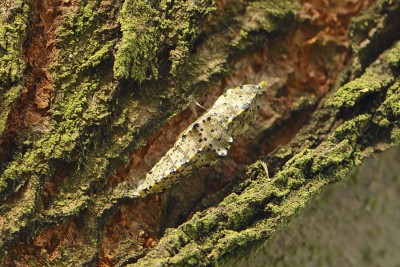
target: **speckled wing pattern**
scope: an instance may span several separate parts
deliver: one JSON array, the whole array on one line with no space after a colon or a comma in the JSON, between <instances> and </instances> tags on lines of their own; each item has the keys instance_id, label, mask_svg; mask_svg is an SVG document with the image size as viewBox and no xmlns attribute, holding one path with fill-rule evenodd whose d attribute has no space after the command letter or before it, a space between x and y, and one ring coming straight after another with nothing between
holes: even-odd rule
<instances>
[{"instance_id":1,"label":"speckled wing pattern","mask_svg":"<svg viewBox=\"0 0 400 267\"><path fill-rule=\"evenodd\" d=\"M223 95L219 97L211 108L188 127L179 137L174 145L146 175L145 181L140 184L137 189L138 193L142 196L163 191L200 168L214 164L218 159L226 156L234 138L245 131L248 127L249 123L254 120L256 112L265 82L255 85L243 85L226 91Z\"/></svg>"}]
</instances>

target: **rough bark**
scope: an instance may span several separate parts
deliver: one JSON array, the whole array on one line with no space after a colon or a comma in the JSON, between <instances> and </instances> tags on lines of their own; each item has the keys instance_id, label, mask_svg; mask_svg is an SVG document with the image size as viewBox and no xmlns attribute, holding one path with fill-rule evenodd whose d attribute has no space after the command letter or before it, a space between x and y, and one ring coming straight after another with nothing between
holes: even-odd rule
<instances>
[{"instance_id":1,"label":"rough bark","mask_svg":"<svg viewBox=\"0 0 400 267\"><path fill-rule=\"evenodd\" d=\"M7 0L0 3L0 113L0 257L3 265L108 266L207 266L235 259L264 244L328 184L341 180L356 166L372 155L399 143L400 93L399 72L400 62L399 23L400 0L361 1L346 5L321 1L216 1L141 1ZM232 156L215 168L201 171L165 193L140 199L130 198L135 186L195 115L182 110L200 95L207 105L226 87L262 79L273 85L263 101L259 116L250 133L254 138L240 138L231 152Z\"/></svg>"},{"instance_id":2,"label":"rough bark","mask_svg":"<svg viewBox=\"0 0 400 267\"><path fill-rule=\"evenodd\" d=\"M240 261L230 265L236 267L250 266L255 267L272 266L276 267L291 266L378 266L382 265L392 266L400 262L400 245L397 241L400 235L398 229L400 218L400 166L398 159L400 158L400 147L398 146L373 157L354 170L342 182L329 185L295 217L290 224L281 231L252 257L246 257Z\"/></svg>"}]
</instances>

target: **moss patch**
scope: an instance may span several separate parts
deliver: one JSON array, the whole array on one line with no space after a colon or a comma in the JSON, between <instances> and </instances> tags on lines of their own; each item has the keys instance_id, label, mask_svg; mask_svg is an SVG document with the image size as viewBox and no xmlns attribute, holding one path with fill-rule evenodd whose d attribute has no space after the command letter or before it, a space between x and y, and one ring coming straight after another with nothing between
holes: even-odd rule
<instances>
[{"instance_id":1,"label":"moss patch","mask_svg":"<svg viewBox=\"0 0 400 267\"><path fill-rule=\"evenodd\" d=\"M400 26L398 22L398 12L400 11L399 0L390 1L386 0L378 0L377 3L361 13L360 15L353 19L349 32L351 48L355 54L352 66L353 70L353 77L357 77L370 63L376 59L381 51L391 46L400 36Z\"/></svg>"},{"instance_id":2,"label":"moss patch","mask_svg":"<svg viewBox=\"0 0 400 267\"><path fill-rule=\"evenodd\" d=\"M176 76L177 66L185 61L199 33L199 28L209 13L216 9L212 1L203 1L179 3L174 3L166 0L154 3L138 0L129 0L124 2L121 12L120 21L122 35L122 39L118 46L118 50L115 56L114 71L114 76L118 79L132 79L139 82L152 78L157 79L160 66L156 56L162 53L169 53L169 58L172 64L170 73Z\"/></svg>"},{"instance_id":3,"label":"moss patch","mask_svg":"<svg viewBox=\"0 0 400 267\"><path fill-rule=\"evenodd\" d=\"M3 134L11 108L15 101L20 96L22 91L23 75L25 65L22 59L21 48L25 35L27 25L29 10L29 5L24 1L20 0L18 1L14 1L10 4L4 3L0 3L0 75L0 102L1 106L0 117L0 138Z\"/></svg>"},{"instance_id":4,"label":"moss patch","mask_svg":"<svg viewBox=\"0 0 400 267\"><path fill-rule=\"evenodd\" d=\"M398 129L392 126L398 123L400 115L397 111L399 101L393 96L398 94L398 75L393 66L393 53L397 48L382 51L378 59L372 63L361 73L360 77L342 86L325 100L308 125L284 152L290 151L287 157L271 179L266 178L264 172L258 163L250 167L251 172L245 172L246 185L244 190L230 194L216 207L195 215L187 222L175 229L166 233L158 246L136 264L130 266L151 266L156 263L165 264L173 262L175 266L186 265L206 266L237 257L237 251L269 240L274 233L288 223L306 204L310 200L328 184L343 179L357 165L370 155L382 149L395 145L398 137ZM282 150L277 150L277 157L282 157ZM190 239L181 239L181 235L187 235ZM274 153L268 157L274 159Z\"/></svg>"}]
</instances>

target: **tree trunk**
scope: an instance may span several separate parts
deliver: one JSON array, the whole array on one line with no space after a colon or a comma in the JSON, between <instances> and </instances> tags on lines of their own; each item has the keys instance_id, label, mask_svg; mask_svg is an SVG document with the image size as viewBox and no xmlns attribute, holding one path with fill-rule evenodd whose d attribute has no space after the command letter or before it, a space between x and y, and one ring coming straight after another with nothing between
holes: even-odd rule
<instances>
[{"instance_id":1,"label":"tree trunk","mask_svg":"<svg viewBox=\"0 0 400 267\"><path fill-rule=\"evenodd\" d=\"M242 257L272 238L327 185L341 180L353 169L372 155L400 142L400 96L399 92L400 46L400 0L316 1L230 1L192 0L186 1L82 0L3 0L0 4L0 113L0 262L6 266L127 266L201 266L214 265ZM163 193L135 199L132 193L148 171L173 144L178 135L204 111L191 104L195 99L208 108L226 88L265 80L269 86L261 101L261 107L249 130L236 140L227 157L215 166L195 173Z\"/></svg>"}]
</instances>

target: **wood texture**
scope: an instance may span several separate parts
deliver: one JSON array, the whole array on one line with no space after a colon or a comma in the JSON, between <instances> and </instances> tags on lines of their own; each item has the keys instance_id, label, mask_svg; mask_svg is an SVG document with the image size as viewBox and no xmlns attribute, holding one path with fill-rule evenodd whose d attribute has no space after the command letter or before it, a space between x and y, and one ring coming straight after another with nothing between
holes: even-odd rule
<instances>
[{"instance_id":1,"label":"wood texture","mask_svg":"<svg viewBox=\"0 0 400 267\"><path fill-rule=\"evenodd\" d=\"M214 1L66 0L5 0L0 3L0 217L0 256L2 265L99 266L199 266L216 265L245 255L250 250L263 244L282 228L327 184L340 181L356 166L372 155L399 143L399 69L400 65L399 22L400 0L360 1ZM260 112L249 133L234 144L231 157L215 167L198 173L165 193L141 199L132 199L132 188L172 145L179 133L200 115L185 109L195 98L208 107L227 88L263 80L275 86L262 100Z\"/></svg>"}]
</instances>

